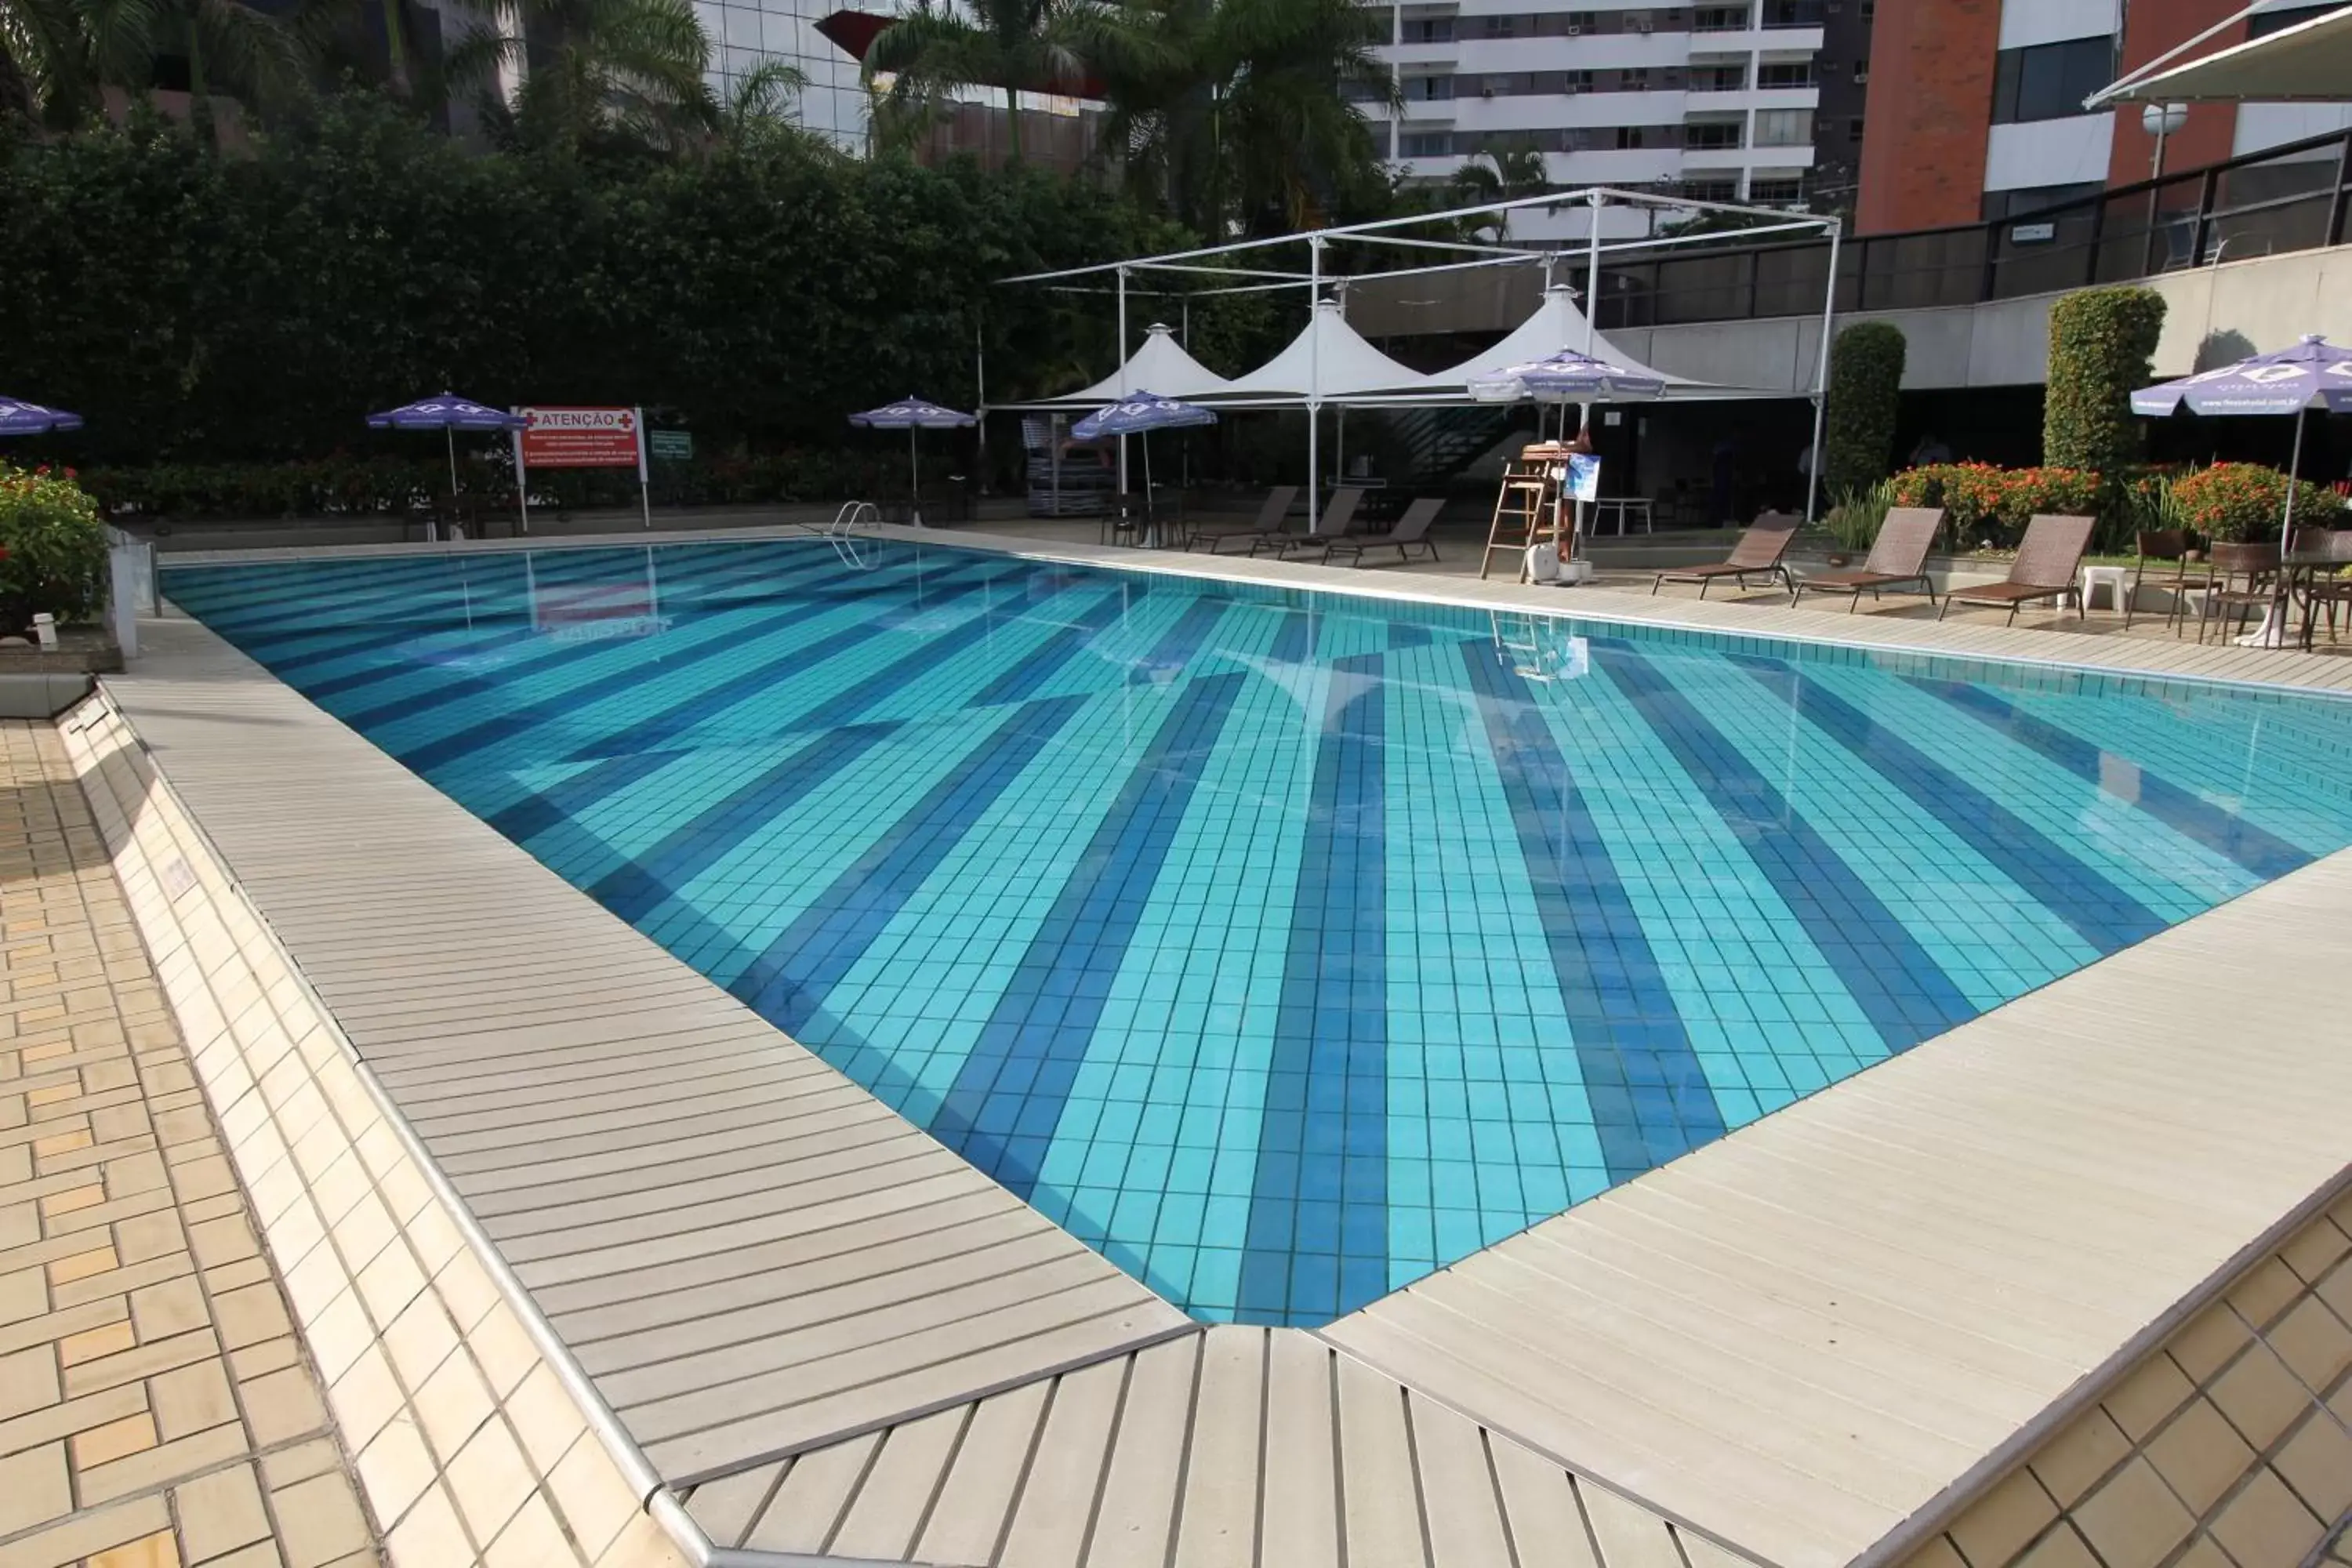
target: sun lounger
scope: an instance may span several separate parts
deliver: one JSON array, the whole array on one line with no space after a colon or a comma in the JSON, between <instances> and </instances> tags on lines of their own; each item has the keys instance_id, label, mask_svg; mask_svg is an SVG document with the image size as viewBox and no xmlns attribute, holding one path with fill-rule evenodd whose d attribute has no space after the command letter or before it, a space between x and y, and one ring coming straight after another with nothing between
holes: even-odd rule
<instances>
[{"instance_id":1,"label":"sun lounger","mask_svg":"<svg viewBox=\"0 0 2352 1568\"><path fill-rule=\"evenodd\" d=\"M1207 542L1212 553L1216 553L1225 540L1253 541L1281 530L1284 519L1297 497L1298 486L1287 485L1271 489L1254 521L1246 522L1208 523L1196 524L1187 537L1185 547L1188 552L1195 542Z\"/></svg>"},{"instance_id":2,"label":"sun lounger","mask_svg":"<svg viewBox=\"0 0 2352 1568\"><path fill-rule=\"evenodd\" d=\"M1793 580L1782 560L1803 520L1793 515L1766 511L1743 532L1738 544L1722 563L1660 572L1654 581L1653 595L1666 582L1700 584L1702 599L1714 581L1730 577L1744 590L1752 576L1780 583L1793 589Z\"/></svg>"},{"instance_id":3,"label":"sun lounger","mask_svg":"<svg viewBox=\"0 0 2352 1568\"><path fill-rule=\"evenodd\" d=\"M2093 518L2046 514L2032 517L2005 582L1947 593L1939 621L1954 603L2010 609L2009 625L2025 604L2044 600L2073 601L2080 615L2086 616L2077 577L2079 565L2091 540L2095 522Z\"/></svg>"},{"instance_id":4,"label":"sun lounger","mask_svg":"<svg viewBox=\"0 0 2352 1568\"><path fill-rule=\"evenodd\" d=\"M1933 604L1936 598L1926 567L1927 558L1942 526L1945 513L1937 508L1895 508L1887 512L1864 563L1859 570L1833 571L1808 576L1795 584L1791 603L1800 601L1805 591L1844 592L1850 595L1849 613L1858 606L1860 593L1869 590L1876 600L1885 589L1913 585Z\"/></svg>"},{"instance_id":5,"label":"sun lounger","mask_svg":"<svg viewBox=\"0 0 2352 1568\"><path fill-rule=\"evenodd\" d=\"M1286 555L1291 548L1328 548L1345 533L1365 492L1361 487L1340 487L1335 489L1317 519L1312 531L1290 531L1286 528L1270 531L1252 541L1250 553L1254 556L1262 549L1270 549L1278 556Z\"/></svg>"},{"instance_id":6,"label":"sun lounger","mask_svg":"<svg viewBox=\"0 0 2352 1568\"><path fill-rule=\"evenodd\" d=\"M1427 531L1444 503L1444 497L1415 499L1392 526L1384 532L1339 536L1331 539L1326 544L1326 560L1338 553L1349 554L1360 567L1366 549L1398 549L1401 562L1411 559L1411 551L1419 547L1433 561L1439 559L1433 542L1427 538Z\"/></svg>"}]
</instances>

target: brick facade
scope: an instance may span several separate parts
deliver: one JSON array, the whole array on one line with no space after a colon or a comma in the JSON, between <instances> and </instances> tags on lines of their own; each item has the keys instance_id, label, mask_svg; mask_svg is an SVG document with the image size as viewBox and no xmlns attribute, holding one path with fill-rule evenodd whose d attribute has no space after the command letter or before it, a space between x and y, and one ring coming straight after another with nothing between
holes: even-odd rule
<instances>
[{"instance_id":1,"label":"brick facade","mask_svg":"<svg viewBox=\"0 0 2352 1568\"><path fill-rule=\"evenodd\" d=\"M2000 0L1884 0L1877 9L1872 53L1872 115L1864 150L1856 230L1865 234L1972 223L1980 216L2001 7Z\"/></svg>"},{"instance_id":2,"label":"brick facade","mask_svg":"<svg viewBox=\"0 0 2352 1568\"><path fill-rule=\"evenodd\" d=\"M2126 9L2126 24L2119 73L2133 71L2242 7L2227 0L2133 0ZM2167 170L2189 169L2226 160L2233 153L2237 108L2231 104L2192 105L2186 127L2168 139L2165 163ZM2140 109L2129 105L2117 114L2108 179L2110 185L2132 184L2150 177L2155 142L2142 128ZM2197 48L2198 57L2245 40L2249 31L2242 20Z\"/></svg>"}]
</instances>

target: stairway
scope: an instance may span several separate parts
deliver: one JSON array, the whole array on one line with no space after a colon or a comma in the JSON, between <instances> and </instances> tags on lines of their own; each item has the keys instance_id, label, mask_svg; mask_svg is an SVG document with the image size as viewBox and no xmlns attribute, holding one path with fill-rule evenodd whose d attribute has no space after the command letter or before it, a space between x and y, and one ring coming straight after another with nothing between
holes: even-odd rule
<instances>
[{"instance_id":1,"label":"stairway","mask_svg":"<svg viewBox=\"0 0 2352 1568\"><path fill-rule=\"evenodd\" d=\"M1411 458L1403 473L1393 478L1391 485L1404 494L1439 494L1466 468L1489 450L1509 431L1519 405L1504 404L1400 411L1387 416L1391 435Z\"/></svg>"}]
</instances>

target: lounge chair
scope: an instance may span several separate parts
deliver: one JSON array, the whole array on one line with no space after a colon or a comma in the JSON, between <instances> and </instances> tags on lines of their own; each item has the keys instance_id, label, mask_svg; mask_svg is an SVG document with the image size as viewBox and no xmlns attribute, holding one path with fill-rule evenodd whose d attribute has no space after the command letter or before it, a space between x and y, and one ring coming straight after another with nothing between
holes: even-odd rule
<instances>
[{"instance_id":1,"label":"lounge chair","mask_svg":"<svg viewBox=\"0 0 2352 1568\"><path fill-rule=\"evenodd\" d=\"M1850 597L1849 614L1858 607L1860 593L1869 590L1876 600L1885 589L1914 584L1933 605L1937 599L1926 566L1927 558L1942 526L1945 513L1937 508L1895 508L1886 514L1862 569L1829 572L1807 576L1793 586L1792 603L1801 601L1803 591L1846 592Z\"/></svg>"},{"instance_id":2,"label":"lounge chair","mask_svg":"<svg viewBox=\"0 0 2352 1568\"><path fill-rule=\"evenodd\" d=\"M1326 544L1326 561L1336 553L1348 553L1360 567L1365 551L1373 548L1397 548L1402 562L1411 559L1410 552L1417 546L1433 561L1439 559L1433 544L1426 533L1444 502L1444 498L1420 498L1412 501L1394 524L1384 532L1347 535L1332 538Z\"/></svg>"},{"instance_id":3,"label":"lounge chair","mask_svg":"<svg viewBox=\"0 0 2352 1568\"><path fill-rule=\"evenodd\" d=\"M1263 548L1271 548L1277 556L1286 555L1290 549L1322 547L1327 551L1344 535L1365 492L1362 487L1337 487L1317 518L1311 531L1294 532L1285 528L1269 531L1252 541L1250 553L1254 556Z\"/></svg>"},{"instance_id":4,"label":"lounge chair","mask_svg":"<svg viewBox=\"0 0 2352 1568\"><path fill-rule=\"evenodd\" d=\"M1299 486L1286 485L1271 489L1254 521L1246 522L1206 523L1193 525L1184 544L1188 552L1196 542L1207 542L1212 553L1217 553L1223 542L1229 540L1254 541L1281 529L1283 521L1297 499Z\"/></svg>"},{"instance_id":5,"label":"lounge chair","mask_svg":"<svg viewBox=\"0 0 2352 1568\"><path fill-rule=\"evenodd\" d=\"M2088 517L2041 514L2032 518L2006 580L1999 584L1948 591L1938 619L1956 603L1986 607L2008 606L2010 626L2023 605L2042 600L2073 601L2080 616L2087 619L2077 575L2081 559L2087 550L2096 522Z\"/></svg>"},{"instance_id":6,"label":"lounge chair","mask_svg":"<svg viewBox=\"0 0 2352 1568\"><path fill-rule=\"evenodd\" d=\"M1783 558L1803 520L1793 515L1766 511L1743 532L1738 544L1723 563L1659 573L1654 581L1653 595L1666 582L1700 584L1702 599L1714 581L1729 577L1744 591L1750 577L1760 577L1769 582L1776 580L1793 590L1793 581Z\"/></svg>"}]
</instances>

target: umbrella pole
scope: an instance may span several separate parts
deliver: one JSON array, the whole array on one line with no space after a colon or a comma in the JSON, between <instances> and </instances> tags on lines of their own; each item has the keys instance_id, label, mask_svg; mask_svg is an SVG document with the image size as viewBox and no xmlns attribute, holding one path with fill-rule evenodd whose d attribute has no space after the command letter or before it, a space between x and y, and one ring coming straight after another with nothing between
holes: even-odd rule
<instances>
[{"instance_id":1,"label":"umbrella pole","mask_svg":"<svg viewBox=\"0 0 2352 1568\"><path fill-rule=\"evenodd\" d=\"M911 423L908 427L909 431L910 490L909 495L909 516L912 526L922 527L922 522L919 510L919 486L918 437L917 426Z\"/></svg>"},{"instance_id":2,"label":"umbrella pole","mask_svg":"<svg viewBox=\"0 0 2352 1568\"><path fill-rule=\"evenodd\" d=\"M1146 531L1138 537L1148 543L1155 538L1157 522L1153 503L1150 451L1149 435L1147 431L1141 437L1145 489L1143 494L1143 528Z\"/></svg>"},{"instance_id":3,"label":"umbrella pole","mask_svg":"<svg viewBox=\"0 0 2352 1568\"><path fill-rule=\"evenodd\" d=\"M2283 550L2291 550L2296 487L2307 412L2307 405L2298 408L2287 480L2285 502L2283 519L2281 544Z\"/></svg>"},{"instance_id":4,"label":"umbrella pole","mask_svg":"<svg viewBox=\"0 0 2352 1568\"><path fill-rule=\"evenodd\" d=\"M445 440L446 444L453 499L459 490L458 478L454 451L454 427L445 426Z\"/></svg>"}]
</instances>

